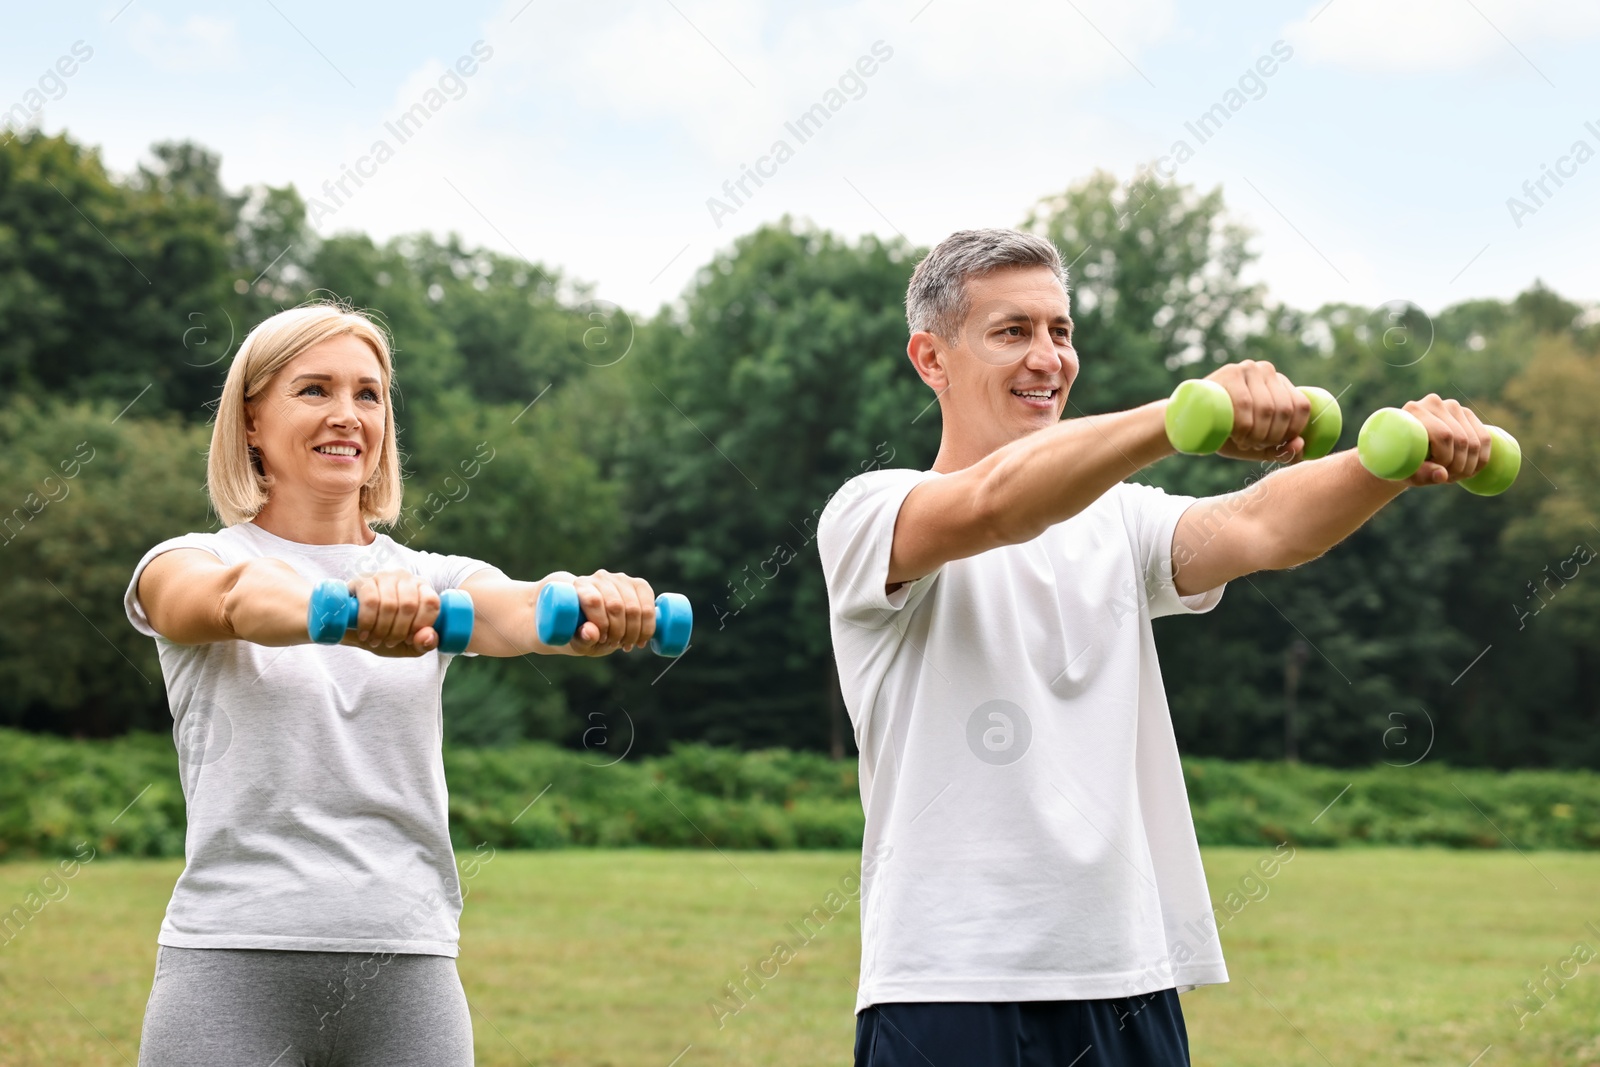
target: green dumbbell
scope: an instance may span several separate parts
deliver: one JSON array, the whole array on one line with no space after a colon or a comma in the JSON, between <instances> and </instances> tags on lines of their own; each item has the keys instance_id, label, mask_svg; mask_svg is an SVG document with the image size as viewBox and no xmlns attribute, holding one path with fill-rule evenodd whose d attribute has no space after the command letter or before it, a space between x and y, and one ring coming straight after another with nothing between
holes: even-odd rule
<instances>
[{"instance_id":1,"label":"green dumbbell","mask_svg":"<svg viewBox=\"0 0 1600 1067\"><path fill-rule=\"evenodd\" d=\"M1189 379L1180 384L1173 394L1166 409L1165 424L1169 440L1180 453L1203 455L1216 453L1227 440L1233 430L1233 402L1226 389L1216 382L1205 379ZM1305 444L1303 459L1316 459L1326 455L1336 446L1342 432L1342 414L1336 398L1326 390L1316 387L1298 387L1311 403L1310 418L1302 434Z\"/></svg>"},{"instance_id":2,"label":"green dumbbell","mask_svg":"<svg viewBox=\"0 0 1600 1067\"><path fill-rule=\"evenodd\" d=\"M1359 434L1357 448L1362 465L1377 477L1389 480L1402 480L1411 477L1429 457L1428 433L1419 419L1403 409L1389 407L1377 410L1366 420ZM1489 461L1477 474L1458 483L1466 490L1480 496L1492 496L1503 492L1514 483L1520 470L1521 457L1520 446L1514 437L1497 426L1487 426L1492 441Z\"/></svg>"}]
</instances>

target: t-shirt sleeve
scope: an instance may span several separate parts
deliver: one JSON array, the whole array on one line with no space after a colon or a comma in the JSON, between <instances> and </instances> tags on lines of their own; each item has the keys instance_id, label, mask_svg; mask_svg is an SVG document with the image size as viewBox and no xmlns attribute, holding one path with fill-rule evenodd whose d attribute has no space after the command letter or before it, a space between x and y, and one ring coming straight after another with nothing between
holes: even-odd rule
<instances>
[{"instance_id":1,"label":"t-shirt sleeve","mask_svg":"<svg viewBox=\"0 0 1600 1067\"><path fill-rule=\"evenodd\" d=\"M483 570L506 578L503 571L493 565L469 556L451 555L424 552L419 554L425 563L425 578L436 593L458 588L469 578ZM474 652L461 652L463 656L475 657L480 654Z\"/></svg>"},{"instance_id":2,"label":"t-shirt sleeve","mask_svg":"<svg viewBox=\"0 0 1600 1067\"><path fill-rule=\"evenodd\" d=\"M850 480L831 498L818 525L818 545L832 614L845 621L873 629L887 624L896 614L918 602L937 577L939 571L897 588L892 594L885 592L896 521L905 498L915 486L937 474L912 470L882 470L865 473Z\"/></svg>"},{"instance_id":3,"label":"t-shirt sleeve","mask_svg":"<svg viewBox=\"0 0 1600 1067\"><path fill-rule=\"evenodd\" d=\"M130 622L138 632L161 641L169 640L153 628L137 596L138 586L143 571L153 559L167 551L190 548L203 550L226 562L219 547L215 543L215 535L208 533L190 533L164 541L149 550L140 560L135 568L124 598L125 611Z\"/></svg>"},{"instance_id":4,"label":"t-shirt sleeve","mask_svg":"<svg viewBox=\"0 0 1600 1067\"><path fill-rule=\"evenodd\" d=\"M1172 543L1177 524L1185 511L1200 498L1170 493L1159 488L1137 483L1123 482L1117 488L1126 526L1143 575L1149 615L1152 619L1175 614L1207 612L1218 606L1226 584L1196 594L1181 597L1176 591L1172 560Z\"/></svg>"},{"instance_id":5,"label":"t-shirt sleeve","mask_svg":"<svg viewBox=\"0 0 1600 1067\"><path fill-rule=\"evenodd\" d=\"M422 553L430 568L427 579L431 587L437 592L458 588L471 576L482 570L488 570L503 577L505 573L493 565L469 556Z\"/></svg>"}]
</instances>

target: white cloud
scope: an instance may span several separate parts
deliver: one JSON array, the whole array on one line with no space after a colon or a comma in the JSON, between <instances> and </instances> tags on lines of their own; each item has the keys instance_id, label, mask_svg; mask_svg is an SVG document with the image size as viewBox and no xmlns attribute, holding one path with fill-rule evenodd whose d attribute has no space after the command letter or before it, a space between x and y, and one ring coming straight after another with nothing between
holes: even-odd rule
<instances>
[{"instance_id":1,"label":"white cloud","mask_svg":"<svg viewBox=\"0 0 1600 1067\"><path fill-rule=\"evenodd\" d=\"M204 15L194 15L177 25L168 24L159 14L141 10L128 29L128 38L135 51L161 70L175 72L212 71L234 69L240 60L236 27L233 22Z\"/></svg>"},{"instance_id":2,"label":"white cloud","mask_svg":"<svg viewBox=\"0 0 1600 1067\"><path fill-rule=\"evenodd\" d=\"M1600 33L1600 6L1556 0L1387 0L1317 0L1302 19L1289 25L1283 33L1311 61L1341 65L1359 70L1404 72L1470 68L1494 60L1538 64L1538 57L1528 52L1546 41L1570 42Z\"/></svg>"},{"instance_id":3,"label":"white cloud","mask_svg":"<svg viewBox=\"0 0 1600 1067\"><path fill-rule=\"evenodd\" d=\"M459 231L469 243L522 252L599 285L599 295L643 312L675 297L718 247L785 212L853 238L868 231L928 244L963 226L1016 224L1035 200L1103 168L1125 176L1169 146L1273 35L1269 24L1191 0L1186 26L1172 0L1134 0L1125 12L1104 1L885 0L784 6L773 0L715 6L707 0L615 0L603 5L546 4L508 0L485 20L468 11L432 23L422 46L373 48L353 96L265 4L239 8L235 70L260 77L173 74L121 43L107 41L50 116L126 171L157 141L192 137L222 153L228 184L295 182L309 196L338 178L479 37L496 49L462 99L449 101L318 232L364 231L379 239L417 230ZM1525 11L1501 0L1299 1L1292 72L1321 61L1316 79L1288 72L1184 166L1179 178L1203 190L1224 183L1231 209L1260 230L1261 272L1275 296L1306 308L1330 299L1410 299L1429 308L1470 295L1512 295L1537 276L1569 293L1597 292L1600 187L1586 175L1521 231L1508 222L1504 199L1575 136L1577 119L1558 106L1525 106L1482 78L1427 76L1430 69L1479 65L1529 80L1526 65L1472 7L1476 5L1574 100L1595 99L1598 74L1583 60L1600 15L1533 0ZM850 102L719 229L705 203L880 38L896 50L861 100ZM147 5L135 4L113 26L169 65L229 55L233 30L170 12L138 27ZM1389 166L1373 167L1371 153L1329 152L1328 144L1358 144L1389 105L1438 130L1471 118L1494 135L1397 145ZM67 12L35 5L32 24L0 37L0 57L21 72L43 68L79 31ZM1295 223L1290 227L1239 180L1245 174ZM1423 71L1408 79L1363 76L1361 67ZM1117 50L1157 83L1150 91ZM316 76L285 77L298 63Z\"/></svg>"},{"instance_id":4,"label":"white cloud","mask_svg":"<svg viewBox=\"0 0 1600 1067\"><path fill-rule=\"evenodd\" d=\"M1081 86L1126 78L1154 77L1140 53L1170 34L1176 17L1170 0L1140 0L1124 3L1083 1L1075 4L1032 0L998 4L958 0L931 0L907 29L916 39L916 59L933 79L970 86L994 80L1038 86Z\"/></svg>"},{"instance_id":5,"label":"white cloud","mask_svg":"<svg viewBox=\"0 0 1600 1067\"><path fill-rule=\"evenodd\" d=\"M507 24L522 4L510 0L489 31L539 72L536 81L598 114L641 124L670 123L697 146L724 160L765 146L782 121L810 107L880 40L895 53L883 76L896 67L950 99L929 102L945 107L1004 89L1074 88L1137 77L1141 51L1169 34L1175 19L1172 0L1081 0L1075 7L1048 0L1016 0L1003 6L964 0L901 0L897 4L820 6L774 3L718 4L703 0L630 0L601 9L584 5L528 10Z\"/></svg>"},{"instance_id":6,"label":"white cloud","mask_svg":"<svg viewBox=\"0 0 1600 1067\"><path fill-rule=\"evenodd\" d=\"M930 241L975 220L1015 225L1038 195L1063 188L1090 161L1115 165L1104 150L1124 132L1075 104L1075 92L1096 81L1138 82L1138 75L1081 17L1039 0L987 18L966 0L934 0L914 22L921 0L888 14L857 5L803 11L773 4L715 8L692 0L644 1L599 12L583 6L531 7L510 24L521 5L513 0L481 29L440 48L439 57L481 35L495 51L459 102L453 100L318 229L324 233L357 228L380 238L414 229L459 230L472 242L521 251L601 284L601 295L640 309L673 297L714 251L760 223L788 212L850 235L899 227L914 241ZM815 104L880 39L894 52L853 99L721 228L706 202L787 133L784 124ZM295 179L312 196L385 134L381 121L410 106L444 68L430 61L402 80L384 114L348 123L284 150L300 160ZM1141 0L1138 17L1082 0L1078 6L1134 63L1170 21L1169 0ZM255 147L270 154L271 136ZM1040 37L1058 42L1041 52Z\"/></svg>"}]
</instances>

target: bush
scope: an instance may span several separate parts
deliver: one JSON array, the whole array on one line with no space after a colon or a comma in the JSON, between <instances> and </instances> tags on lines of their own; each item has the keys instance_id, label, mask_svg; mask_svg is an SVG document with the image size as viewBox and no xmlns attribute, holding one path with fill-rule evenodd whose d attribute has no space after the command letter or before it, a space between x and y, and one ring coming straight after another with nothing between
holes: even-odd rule
<instances>
[{"instance_id":1,"label":"bush","mask_svg":"<svg viewBox=\"0 0 1600 1067\"><path fill-rule=\"evenodd\" d=\"M87 841L101 853L151 857L183 855L186 820L173 740L167 735L135 734L113 742L76 742L0 729L0 858L71 855L78 844Z\"/></svg>"},{"instance_id":2,"label":"bush","mask_svg":"<svg viewBox=\"0 0 1600 1067\"><path fill-rule=\"evenodd\" d=\"M458 850L486 844L499 848L628 847L763 849L858 848L864 829L854 762L780 749L746 752L700 744L677 746L666 756L611 763L594 755L533 742L489 748L446 747L443 760L450 787L450 826ZM1256 845L1289 841L1299 846L1427 845L1462 848L1600 849L1600 774L1584 772L1461 770L1442 765L1341 770L1314 766L1191 759L1183 764L1197 832L1202 845ZM101 854L158 857L183 855L185 812L173 742L166 734L134 734L112 741L77 741L0 729L0 858L68 855L85 840Z\"/></svg>"},{"instance_id":3,"label":"bush","mask_svg":"<svg viewBox=\"0 0 1600 1067\"><path fill-rule=\"evenodd\" d=\"M1459 769L1439 764L1347 770L1278 763L1237 763L1208 759L1185 760L1185 771L1199 839L1205 845L1252 845L1285 841L1314 847L1357 844L1478 848L1590 849L1600 847L1600 774L1588 771L1492 771Z\"/></svg>"}]
</instances>

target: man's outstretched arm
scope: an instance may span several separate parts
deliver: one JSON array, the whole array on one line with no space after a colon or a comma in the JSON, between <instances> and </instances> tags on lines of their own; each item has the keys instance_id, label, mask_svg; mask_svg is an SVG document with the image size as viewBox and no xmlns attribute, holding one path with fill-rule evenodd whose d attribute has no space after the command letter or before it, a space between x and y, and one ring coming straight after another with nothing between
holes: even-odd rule
<instances>
[{"instance_id":1,"label":"man's outstretched arm","mask_svg":"<svg viewBox=\"0 0 1600 1067\"><path fill-rule=\"evenodd\" d=\"M1117 483L1174 451L1165 436L1163 400L1129 411L1069 420L1008 444L971 467L914 487L903 503L896 521L887 584L892 587L931 573L947 562L1031 539L1048 527L1081 511Z\"/></svg>"},{"instance_id":2,"label":"man's outstretched arm","mask_svg":"<svg viewBox=\"0 0 1600 1067\"><path fill-rule=\"evenodd\" d=\"M891 588L934 572L945 563L1003 546L1030 541L1049 527L1074 516L1127 477L1175 452L1165 431L1166 399L1130 410L1067 420L1003 446L968 468L919 484L906 496L895 525L887 585ZM1220 368L1208 377L1227 388L1235 406L1234 433L1218 454L1235 458L1264 458L1284 449L1297 456L1305 447L1301 434L1309 416L1309 401L1269 362L1243 361Z\"/></svg>"},{"instance_id":3,"label":"man's outstretched arm","mask_svg":"<svg viewBox=\"0 0 1600 1067\"><path fill-rule=\"evenodd\" d=\"M1255 571L1285 569L1317 558L1350 535L1409 486L1442 484L1472 477L1487 463L1490 450L1489 432L1475 414L1457 403L1434 395L1405 404L1405 409L1421 420L1429 435L1429 459L1409 480L1386 481L1366 472L1353 448L1322 459L1281 469L1241 491L1199 501L1184 512L1174 532L1172 551L1175 588L1181 597L1203 592Z\"/></svg>"}]
</instances>

